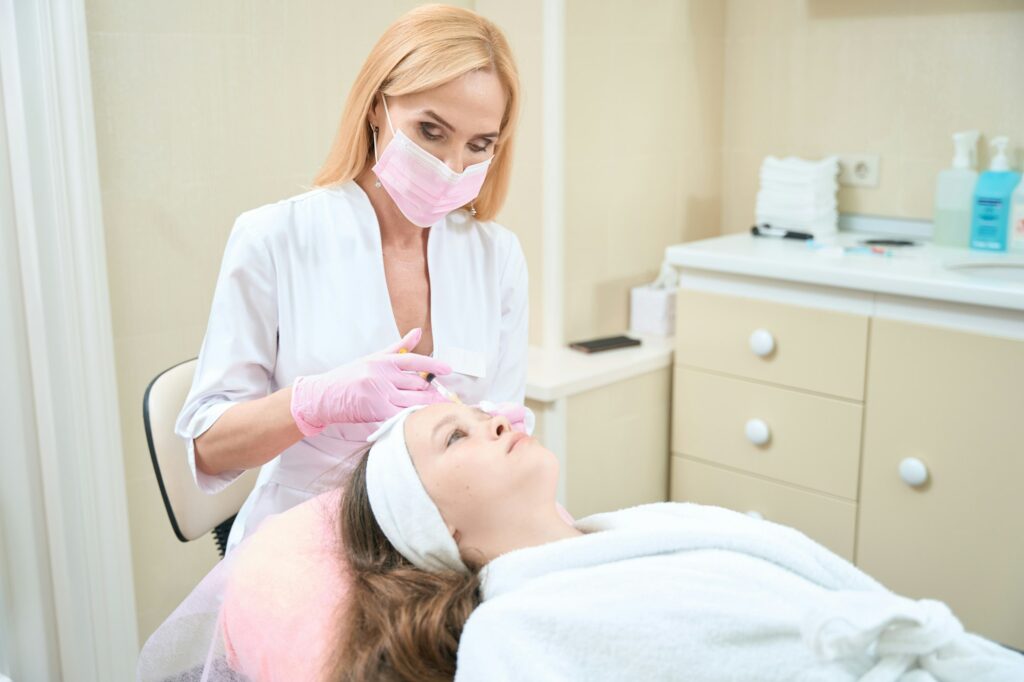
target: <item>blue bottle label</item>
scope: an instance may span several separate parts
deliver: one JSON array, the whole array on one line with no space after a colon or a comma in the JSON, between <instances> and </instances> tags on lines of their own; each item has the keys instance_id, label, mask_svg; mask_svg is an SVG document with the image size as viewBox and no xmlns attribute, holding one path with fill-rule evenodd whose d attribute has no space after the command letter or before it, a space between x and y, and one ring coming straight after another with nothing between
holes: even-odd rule
<instances>
[{"instance_id":1,"label":"blue bottle label","mask_svg":"<svg viewBox=\"0 0 1024 682\"><path fill-rule=\"evenodd\" d=\"M998 198L978 197L975 203L975 211L974 222L971 239L971 247L977 249L1001 251L1006 250L1006 242L1005 219L1006 207L1005 202Z\"/></svg>"}]
</instances>

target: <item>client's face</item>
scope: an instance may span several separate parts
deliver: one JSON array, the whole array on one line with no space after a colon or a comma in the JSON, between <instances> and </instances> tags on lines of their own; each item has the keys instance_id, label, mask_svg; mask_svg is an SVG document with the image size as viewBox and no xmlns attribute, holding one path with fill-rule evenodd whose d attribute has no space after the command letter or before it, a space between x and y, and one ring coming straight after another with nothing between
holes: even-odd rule
<instances>
[{"instance_id":1,"label":"client's face","mask_svg":"<svg viewBox=\"0 0 1024 682\"><path fill-rule=\"evenodd\" d=\"M486 533L508 526L509 522L545 505L545 510L553 507L557 485L558 465L556 456L533 438L512 430L504 417L490 415L476 408L447 403L434 405L410 414L405 425L406 442L415 466L427 492L438 507L446 522L462 537Z\"/></svg>"}]
</instances>

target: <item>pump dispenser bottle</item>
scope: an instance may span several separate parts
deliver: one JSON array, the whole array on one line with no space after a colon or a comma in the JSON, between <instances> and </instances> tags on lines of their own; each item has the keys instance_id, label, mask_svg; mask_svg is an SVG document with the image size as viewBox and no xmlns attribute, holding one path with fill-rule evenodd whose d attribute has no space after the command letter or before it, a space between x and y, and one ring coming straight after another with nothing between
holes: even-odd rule
<instances>
[{"instance_id":1,"label":"pump dispenser bottle","mask_svg":"<svg viewBox=\"0 0 1024 682\"><path fill-rule=\"evenodd\" d=\"M1009 140L1005 137L996 137L989 143L993 151L993 155L989 170L980 175L975 191L972 217L971 248L992 251L1007 251L1011 196L1021 179L1021 174L1011 170L1008 154Z\"/></svg>"},{"instance_id":2,"label":"pump dispenser bottle","mask_svg":"<svg viewBox=\"0 0 1024 682\"><path fill-rule=\"evenodd\" d=\"M976 153L979 131L971 130L953 134L954 152L952 167L939 173L936 185L933 240L935 244L955 247L966 248L970 245L972 205L978 174L976 170Z\"/></svg>"}]
</instances>

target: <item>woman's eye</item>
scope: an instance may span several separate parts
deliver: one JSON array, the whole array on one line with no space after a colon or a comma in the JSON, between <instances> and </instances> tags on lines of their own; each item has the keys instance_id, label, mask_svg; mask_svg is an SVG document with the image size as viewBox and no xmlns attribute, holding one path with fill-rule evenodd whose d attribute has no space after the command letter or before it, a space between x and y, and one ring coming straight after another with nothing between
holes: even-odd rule
<instances>
[{"instance_id":1,"label":"woman's eye","mask_svg":"<svg viewBox=\"0 0 1024 682\"><path fill-rule=\"evenodd\" d=\"M446 447L449 447L457 441L458 439L466 437L466 435L461 429L457 429L452 432L448 438L446 443Z\"/></svg>"},{"instance_id":2,"label":"woman's eye","mask_svg":"<svg viewBox=\"0 0 1024 682\"><path fill-rule=\"evenodd\" d=\"M433 141L441 139L442 135L436 133L437 127L429 123L424 122L420 124L420 129L423 136L427 139Z\"/></svg>"},{"instance_id":3,"label":"woman's eye","mask_svg":"<svg viewBox=\"0 0 1024 682\"><path fill-rule=\"evenodd\" d=\"M469 144L468 146L470 150L476 153L482 153L486 152L490 150L493 143L491 139L484 138L484 144Z\"/></svg>"}]
</instances>

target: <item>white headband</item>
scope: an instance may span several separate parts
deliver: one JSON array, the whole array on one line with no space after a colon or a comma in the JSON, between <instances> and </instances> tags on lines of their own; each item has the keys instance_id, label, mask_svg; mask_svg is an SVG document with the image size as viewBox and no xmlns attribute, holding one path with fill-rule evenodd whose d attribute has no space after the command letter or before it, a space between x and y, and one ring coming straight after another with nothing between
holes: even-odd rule
<instances>
[{"instance_id":1,"label":"white headband","mask_svg":"<svg viewBox=\"0 0 1024 682\"><path fill-rule=\"evenodd\" d=\"M404 425L407 416L424 406L417 406L404 410L383 423L367 440L372 446L368 458L366 473L366 488L371 508L378 524L387 538L399 553L417 567L430 572L440 572L445 570L470 571L461 559L457 545L449 532L440 512L427 493L415 468L405 440Z\"/></svg>"}]
</instances>

